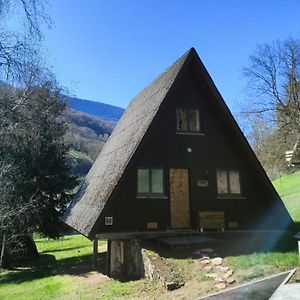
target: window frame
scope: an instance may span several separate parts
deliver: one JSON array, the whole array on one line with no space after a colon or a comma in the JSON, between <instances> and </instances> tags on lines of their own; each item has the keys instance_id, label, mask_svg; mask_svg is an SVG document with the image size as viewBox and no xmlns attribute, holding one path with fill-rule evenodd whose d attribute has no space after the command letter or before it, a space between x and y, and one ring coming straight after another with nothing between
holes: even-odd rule
<instances>
[{"instance_id":1,"label":"window frame","mask_svg":"<svg viewBox=\"0 0 300 300\"><path fill-rule=\"evenodd\" d=\"M199 108L193 108L181 107L177 107L176 110L176 132L178 133L182 133L201 134L202 132L202 117ZM187 129L180 129L178 125L179 125L179 112L180 110L184 111L185 115L186 115ZM191 117L191 113L192 111L196 111L197 113L198 123L199 129L194 130L192 129L191 128L191 122L192 118Z\"/></svg>"},{"instance_id":2,"label":"window frame","mask_svg":"<svg viewBox=\"0 0 300 300\"><path fill-rule=\"evenodd\" d=\"M234 197L241 197L242 195L241 175L240 171L236 169L232 169L218 168L216 171L216 185L217 195L220 197L229 197L227 196ZM218 172L225 172L226 174L226 179L227 193L219 193L218 188ZM240 193L232 193L232 185L230 181L230 172L234 172L238 173L239 192Z\"/></svg>"},{"instance_id":3,"label":"window frame","mask_svg":"<svg viewBox=\"0 0 300 300\"><path fill-rule=\"evenodd\" d=\"M155 198L164 197L166 196L165 179L165 169L162 167L139 167L138 169L137 167L136 178L136 185L137 183L136 189L136 193L137 197L139 197L146 198L144 197ZM139 178L138 176L139 170L148 170L149 172L149 176L148 180L149 190L148 192L139 192ZM156 192L152 192L153 186L153 182L152 180L153 176L152 174L153 170L158 170L162 171L162 187L163 191L158 193Z\"/></svg>"}]
</instances>

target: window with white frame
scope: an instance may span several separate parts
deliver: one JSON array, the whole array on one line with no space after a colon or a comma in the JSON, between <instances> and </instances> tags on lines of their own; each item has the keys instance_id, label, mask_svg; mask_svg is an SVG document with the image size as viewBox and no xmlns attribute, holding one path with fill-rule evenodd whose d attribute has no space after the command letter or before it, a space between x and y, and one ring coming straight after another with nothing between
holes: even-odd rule
<instances>
[{"instance_id":1,"label":"window with white frame","mask_svg":"<svg viewBox=\"0 0 300 300\"><path fill-rule=\"evenodd\" d=\"M137 194L140 195L163 195L164 193L164 172L163 168L139 168L137 171Z\"/></svg>"},{"instance_id":2,"label":"window with white frame","mask_svg":"<svg viewBox=\"0 0 300 300\"><path fill-rule=\"evenodd\" d=\"M221 195L240 195L241 193L240 175L239 171L233 170L220 170L217 170L216 176L217 178L217 193Z\"/></svg>"},{"instance_id":3,"label":"window with white frame","mask_svg":"<svg viewBox=\"0 0 300 300\"><path fill-rule=\"evenodd\" d=\"M180 132L199 132L201 131L200 124L200 114L198 109L197 109L178 108L177 111L177 131Z\"/></svg>"}]
</instances>

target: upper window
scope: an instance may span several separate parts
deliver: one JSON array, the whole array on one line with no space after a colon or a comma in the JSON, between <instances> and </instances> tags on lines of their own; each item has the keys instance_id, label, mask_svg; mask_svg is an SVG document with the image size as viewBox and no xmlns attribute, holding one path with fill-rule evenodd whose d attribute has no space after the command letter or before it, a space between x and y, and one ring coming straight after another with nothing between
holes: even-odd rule
<instances>
[{"instance_id":1,"label":"upper window","mask_svg":"<svg viewBox=\"0 0 300 300\"><path fill-rule=\"evenodd\" d=\"M238 171L228 170L217 170L217 190L218 194L223 194L240 195L241 193L240 179L240 175Z\"/></svg>"},{"instance_id":2,"label":"upper window","mask_svg":"<svg viewBox=\"0 0 300 300\"><path fill-rule=\"evenodd\" d=\"M137 174L137 193L140 194L161 195L165 194L164 193L164 170L161 168L139 168Z\"/></svg>"},{"instance_id":3,"label":"upper window","mask_svg":"<svg viewBox=\"0 0 300 300\"><path fill-rule=\"evenodd\" d=\"M179 108L177 110L177 131L188 132L200 132L200 121L199 110L195 109L191 109Z\"/></svg>"}]
</instances>

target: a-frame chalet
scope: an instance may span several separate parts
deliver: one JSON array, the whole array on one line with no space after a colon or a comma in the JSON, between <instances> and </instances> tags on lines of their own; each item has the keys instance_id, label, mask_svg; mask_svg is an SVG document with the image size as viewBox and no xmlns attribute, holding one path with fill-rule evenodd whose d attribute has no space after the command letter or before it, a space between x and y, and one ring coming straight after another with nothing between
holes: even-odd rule
<instances>
[{"instance_id":1,"label":"a-frame chalet","mask_svg":"<svg viewBox=\"0 0 300 300\"><path fill-rule=\"evenodd\" d=\"M217 230L283 230L293 222L285 207L217 89L195 50L192 48L134 98L131 102L109 138L68 209L64 221L79 232L91 239L97 234L124 233L158 233L188 230L202 231Z\"/></svg>"}]
</instances>

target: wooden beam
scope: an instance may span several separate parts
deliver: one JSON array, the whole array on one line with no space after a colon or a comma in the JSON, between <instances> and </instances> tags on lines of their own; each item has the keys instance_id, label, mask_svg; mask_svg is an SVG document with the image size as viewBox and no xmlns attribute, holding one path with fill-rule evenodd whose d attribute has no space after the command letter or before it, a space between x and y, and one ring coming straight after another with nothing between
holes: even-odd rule
<instances>
[{"instance_id":1,"label":"wooden beam","mask_svg":"<svg viewBox=\"0 0 300 300\"><path fill-rule=\"evenodd\" d=\"M153 238L175 236L182 235L199 233L199 231L195 230L187 229L189 230L177 230L157 231L151 231L135 232L137 231L131 232L122 232L102 233L98 233L94 236L99 239L110 240L117 240L139 238L145 239L149 239Z\"/></svg>"},{"instance_id":2,"label":"wooden beam","mask_svg":"<svg viewBox=\"0 0 300 300\"><path fill-rule=\"evenodd\" d=\"M97 267L98 255L98 239L96 236L93 241L93 266L94 268Z\"/></svg>"},{"instance_id":3,"label":"wooden beam","mask_svg":"<svg viewBox=\"0 0 300 300\"><path fill-rule=\"evenodd\" d=\"M110 278L111 274L111 241L109 240L107 240L107 247L106 262L106 266L107 276L109 276Z\"/></svg>"},{"instance_id":4,"label":"wooden beam","mask_svg":"<svg viewBox=\"0 0 300 300\"><path fill-rule=\"evenodd\" d=\"M99 233L95 234L95 238L105 240L118 240L135 239L133 238L142 239L153 239L167 237L181 236L194 235L203 235L207 236L223 234L224 235L255 233L267 234L282 233L287 231L275 230L225 230L224 232L216 231L208 231L200 232L200 230L194 230L190 229L186 230L180 230L176 230L156 231L132 232L123 232Z\"/></svg>"}]
</instances>

